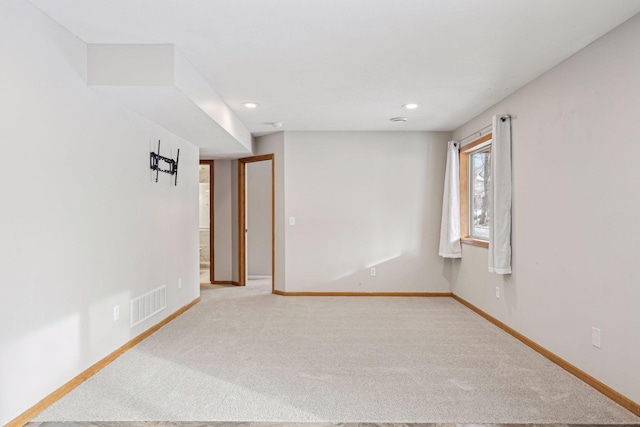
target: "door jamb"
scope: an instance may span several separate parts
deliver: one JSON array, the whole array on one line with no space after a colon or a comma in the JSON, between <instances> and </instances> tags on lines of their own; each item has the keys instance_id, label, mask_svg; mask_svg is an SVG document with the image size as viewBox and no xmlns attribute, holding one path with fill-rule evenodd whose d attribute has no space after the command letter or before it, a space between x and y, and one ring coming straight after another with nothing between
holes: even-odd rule
<instances>
[{"instance_id":1,"label":"door jamb","mask_svg":"<svg viewBox=\"0 0 640 427\"><path fill-rule=\"evenodd\" d=\"M245 234L246 226L246 164L255 162L271 160L271 216L272 222L271 226L272 244L272 294L275 289L275 279L276 275L275 266L275 154L266 154L257 156L238 159L238 223L239 227L238 240L239 253L238 264L239 268L238 283L241 286L246 286L246 278L245 274L246 270L245 264L246 260Z\"/></svg>"}]
</instances>

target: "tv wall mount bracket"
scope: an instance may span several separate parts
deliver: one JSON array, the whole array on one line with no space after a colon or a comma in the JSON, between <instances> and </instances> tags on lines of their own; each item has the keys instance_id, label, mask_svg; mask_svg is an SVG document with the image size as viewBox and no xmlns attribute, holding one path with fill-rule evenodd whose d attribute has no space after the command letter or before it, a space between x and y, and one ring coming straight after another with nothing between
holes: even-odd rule
<instances>
[{"instance_id":1,"label":"tv wall mount bracket","mask_svg":"<svg viewBox=\"0 0 640 427\"><path fill-rule=\"evenodd\" d=\"M159 139L157 153L150 152L150 168L156 172L155 182L158 182L158 178L159 172L167 173L175 177L174 185L177 186L178 166L179 157L180 149L177 150L177 156L175 160L160 155L160 141ZM161 167L162 164L165 168Z\"/></svg>"}]
</instances>

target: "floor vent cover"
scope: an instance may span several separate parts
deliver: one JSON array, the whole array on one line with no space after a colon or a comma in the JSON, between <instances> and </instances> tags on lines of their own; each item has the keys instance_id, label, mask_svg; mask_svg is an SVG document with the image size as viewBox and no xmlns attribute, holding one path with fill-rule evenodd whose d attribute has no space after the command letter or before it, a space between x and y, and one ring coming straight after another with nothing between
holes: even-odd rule
<instances>
[{"instance_id":1,"label":"floor vent cover","mask_svg":"<svg viewBox=\"0 0 640 427\"><path fill-rule=\"evenodd\" d=\"M166 286L162 286L138 297L131 301L131 327L133 327L148 319L166 308Z\"/></svg>"}]
</instances>

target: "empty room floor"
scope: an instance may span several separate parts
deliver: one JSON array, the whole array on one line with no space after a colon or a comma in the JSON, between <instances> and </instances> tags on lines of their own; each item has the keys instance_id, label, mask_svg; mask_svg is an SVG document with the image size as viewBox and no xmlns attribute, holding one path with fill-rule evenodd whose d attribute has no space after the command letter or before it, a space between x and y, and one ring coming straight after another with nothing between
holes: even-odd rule
<instances>
[{"instance_id":1,"label":"empty room floor","mask_svg":"<svg viewBox=\"0 0 640 427\"><path fill-rule=\"evenodd\" d=\"M259 422L495 423L640 424L640 419L485 320L451 298L357 297L284 297L270 294L270 286L255 282L245 288L203 289L201 302L132 349L39 415L34 421L228 421Z\"/></svg>"}]
</instances>

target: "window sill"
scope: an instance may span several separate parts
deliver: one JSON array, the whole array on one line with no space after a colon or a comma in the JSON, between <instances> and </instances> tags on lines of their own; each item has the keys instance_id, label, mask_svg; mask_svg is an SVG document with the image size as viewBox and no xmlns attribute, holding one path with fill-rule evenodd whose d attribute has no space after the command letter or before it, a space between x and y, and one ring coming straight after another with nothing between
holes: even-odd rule
<instances>
[{"instance_id":1,"label":"window sill","mask_svg":"<svg viewBox=\"0 0 640 427\"><path fill-rule=\"evenodd\" d=\"M474 246L482 247L487 248L489 247L489 242L487 241L477 239L469 237L464 237L460 239L460 240L462 244L466 244Z\"/></svg>"}]
</instances>

